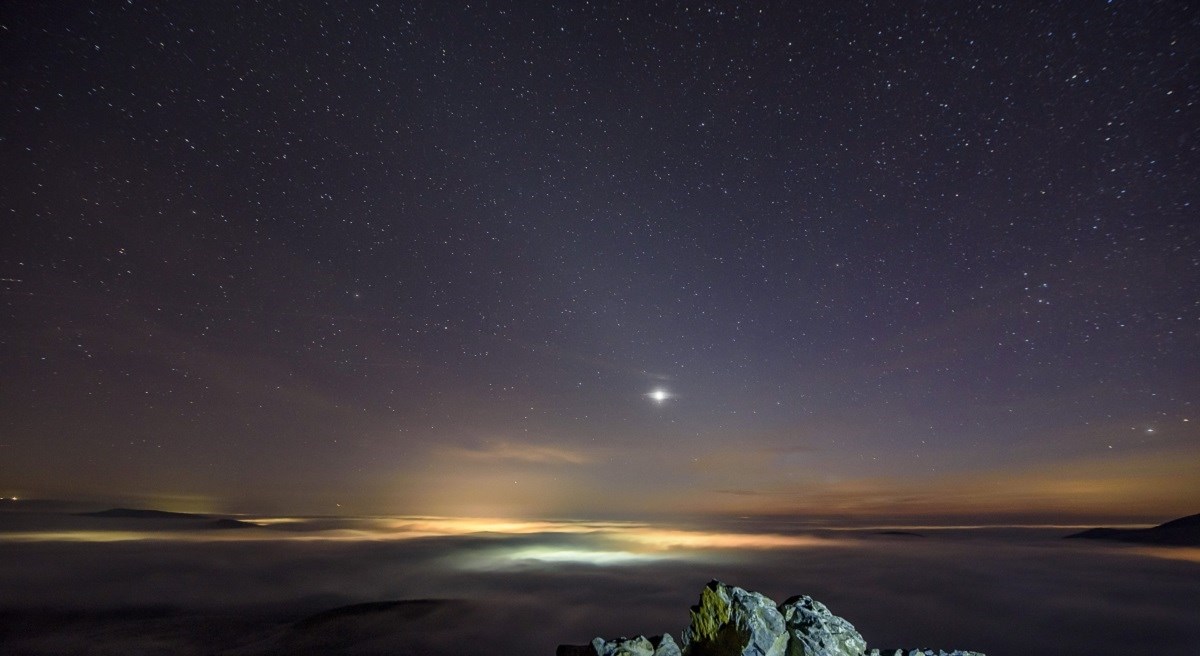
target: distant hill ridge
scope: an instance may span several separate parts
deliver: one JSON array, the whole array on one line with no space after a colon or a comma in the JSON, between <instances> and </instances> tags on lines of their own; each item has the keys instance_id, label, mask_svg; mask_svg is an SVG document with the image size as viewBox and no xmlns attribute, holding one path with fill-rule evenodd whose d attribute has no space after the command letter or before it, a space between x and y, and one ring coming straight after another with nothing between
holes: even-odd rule
<instances>
[{"instance_id":1,"label":"distant hill ridge","mask_svg":"<svg viewBox=\"0 0 1200 656\"><path fill-rule=\"evenodd\" d=\"M1154 527L1142 529L1095 528L1065 536L1066 539L1082 539L1105 540L1169 546L1200 546L1200 513L1169 521Z\"/></svg>"},{"instance_id":2,"label":"distant hill ridge","mask_svg":"<svg viewBox=\"0 0 1200 656\"><path fill-rule=\"evenodd\" d=\"M234 529L253 528L261 525L255 523L229 518L214 518L210 515L174 512L148 509L114 508L96 512L78 513L76 516L116 519L154 519L177 520L212 520L200 528L221 529Z\"/></svg>"},{"instance_id":3,"label":"distant hill ridge","mask_svg":"<svg viewBox=\"0 0 1200 656\"><path fill-rule=\"evenodd\" d=\"M78 513L78 516L93 517L116 518L177 519L209 519L209 515L165 511L148 509L115 508L102 511Z\"/></svg>"}]
</instances>

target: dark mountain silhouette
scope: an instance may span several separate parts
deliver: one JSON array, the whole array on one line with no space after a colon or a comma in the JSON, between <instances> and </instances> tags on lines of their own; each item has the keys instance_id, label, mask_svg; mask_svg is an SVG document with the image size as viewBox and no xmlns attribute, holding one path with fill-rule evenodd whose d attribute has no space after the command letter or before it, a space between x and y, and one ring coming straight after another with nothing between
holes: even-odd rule
<instances>
[{"instance_id":1,"label":"dark mountain silhouette","mask_svg":"<svg viewBox=\"0 0 1200 656\"><path fill-rule=\"evenodd\" d=\"M460 603L455 600L425 599L386 601L361 603L334 608L303 619L293 625L295 629L305 630L357 618L382 617L392 620L411 620L423 618L443 608Z\"/></svg>"},{"instance_id":2,"label":"dark mountain silhouette","mask_svg":"<svg viewBox=\"0 0 1200 656\"><path fill-rule=\"evenodd\" d=\"M250 522L228 518L221 518L209 523L205 525L205 528L220 530L229 529L236 529L255 528L261 525Z\"/></svg>"},{"instance_id":3,"label":"dark mountain silhouette","mask_svg":"<svg viewBox=\"0 0 1200 656\"><path fill-rule=\"evenodd\" d=\"M1200 546L1200 513L1173 520L1151 528L1139 529L1096 528L1065 536L1068 539L1085 539L1106 540L1146 544L1174 546Z\"/></svg>"},{"instance_id":4,"label":"dark mountain silhouette","mask_svg":"<svg viewBox=\"0 0 1200 656\"><path fill-rule=\"evenodd\" d=\"M79 513L78 516L106 518L128 518L151 519L209 519L207 515L144 509L115 508L102 511L83 513Z\"/></svg>"}]
</instances>

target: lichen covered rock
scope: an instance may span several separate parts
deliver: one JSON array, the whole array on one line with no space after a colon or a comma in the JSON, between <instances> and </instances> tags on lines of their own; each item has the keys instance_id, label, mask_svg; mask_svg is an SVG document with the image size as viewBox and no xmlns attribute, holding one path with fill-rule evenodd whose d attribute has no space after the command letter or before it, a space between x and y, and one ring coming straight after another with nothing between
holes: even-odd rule
<instances>
[{"instance_id":1,"label":"lichen covered rock","mask_svg":"<svg viewBox=\"0 0 1200 656\"><path fill-rule=\"evenodd\" d=\"M861 656L866 649L866 642L849 621L831 613L825 605L806 595L789 598L778 608L784 618L788 636L787 656Z\"/></svg>"},{"instance_id":2,"label":"lichen covered rock","mask_svg":"<svg viewBox=\"0 0 1200 656\"><path fill-rule=\"evenodd\" d=\"M691 609L691 624L682 634L683 655L691 656L784 656L788 640L784 619L773 601L761 594L712 580L702 591L700 603Z\"/></svg>"},{"instance_id":3,"label":"lichen covered rock","mask_svg":"<svg viewBox=\"0 0 1200 656\"><path fill-rule=\"evenodd\" d=\"M596 656L681 656L680 649L671 636L667 634L650 638L640 636L633 638L619 638L612 640L608 640L598 637L593 640L591 646Z\"/></svg>"}]
</instances>

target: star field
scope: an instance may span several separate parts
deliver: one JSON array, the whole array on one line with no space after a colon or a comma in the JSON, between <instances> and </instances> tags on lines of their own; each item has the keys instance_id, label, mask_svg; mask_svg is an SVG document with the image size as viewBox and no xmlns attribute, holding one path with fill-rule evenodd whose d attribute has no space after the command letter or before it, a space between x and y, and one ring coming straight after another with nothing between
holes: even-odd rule
<instances>
[{"instance_id":1,"label":"star field","mask_svg":"<svg viewBox=\"0 0 1200 656\"><path fill-rule=\"evenodd\" d=\"M806 5L694 3L28 3L0 10L0 213L0 363L0 493L27 496L122 496L233 508L496 514L760 513L1138 513L1194 510L1200 478L1197 414L1199 331L1200 15L1185 2Z\"/></svg>"}]
</instances>

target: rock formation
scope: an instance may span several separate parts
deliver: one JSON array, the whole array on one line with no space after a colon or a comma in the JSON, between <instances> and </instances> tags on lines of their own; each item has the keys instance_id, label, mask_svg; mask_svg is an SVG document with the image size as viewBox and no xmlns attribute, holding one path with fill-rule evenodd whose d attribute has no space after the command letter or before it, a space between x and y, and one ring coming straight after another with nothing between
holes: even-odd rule
<instances>
[{"instance_id":1,"label":"rock formation","mask_svg":"<svg viewBox=\"0 0 1200 656\"><path fill-rule=\"evenodd\" d=\"M979 652L955 650L949 651L917 649L912 650L867 648L867 642L848 621L831 613L825 605L807 596L794 596L780 605L761 594L712 580L702 591L699 604L691 608L691 623L681 634L682 648L668 635L650 639L643 637L608 640L599 637L587 646L559 646L557 656L985 656Z\"/></svg>"},{"instance_id":2,"label":"rock formation","mask_svg":"<svg viewBox=\"0 0 1200 656\"><path fill-rule=\"evenodd\" d=\"M594 639L591 645L591 651L600 656L681 656L681 650L669 634L652 638L641 636L631 639L621 638L610 642L598 637ZM592 653L584 652L588 656L592 656Z\"/></svg>"},{"instance_id":3,"label":"rock formation","mask_svg":"<svg viewBox=\"0 0 1200 656\"><path fill-rule=\"evenodd\" d=\"M783 615L772 600L757 593L713 581L701 591L700 603L691 609L691 624L682 634L683 651L693 656L718 656L726 654L744 654L748 656L784 656L788 638Z\"/></svg>"},{"instance_id":4,"label":"rock formation","mask_svg":"<svg viewBox=\"0 0 1200 656\"><path fill-rule=\"evenodd\" d=\"M840 656L844 654L859 654L865 652L867 645L863 638L848 621L831 613L825 605L808 596L803 595L790 598L780 606L787 628L788 642L791 647L789 654L802 654L812 656Z\"/></svg>"}]
</instances>

